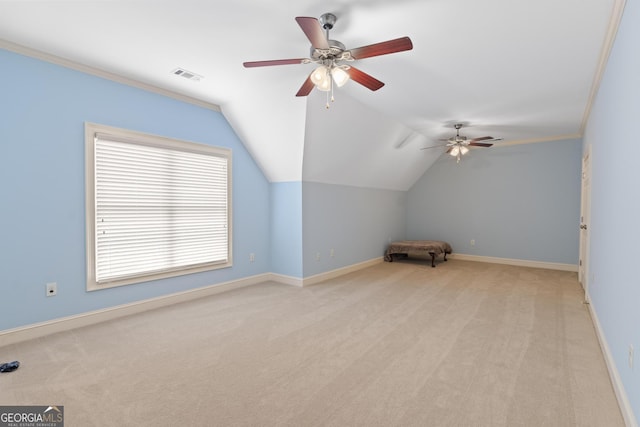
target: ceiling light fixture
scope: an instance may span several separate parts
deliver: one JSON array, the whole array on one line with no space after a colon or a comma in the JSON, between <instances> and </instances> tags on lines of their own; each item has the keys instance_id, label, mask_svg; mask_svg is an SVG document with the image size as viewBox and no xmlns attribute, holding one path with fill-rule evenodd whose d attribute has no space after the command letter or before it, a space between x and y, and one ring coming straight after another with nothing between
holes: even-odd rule
<instances>
[{"instance_id":1,"label":"ceiling light fixture","mask_svg":"<svg viewBox=\"0 0 640 427\"><path fill-rule=\"evenodd\" d=\"M329 98L334 102L334 98L333 94L334 84L338 87L344 86L350 78L349 70L349 66L339 64L339 61L352 61L351 51L346 51L344 44L338 41L330 39L329 32L333 27L337 18L332 14L328 13L321 16L319 23L325 31L327 48L321 48L311 47L311 61L321 65L310 74L310 79L318 90L327 92L327 97L326 108L330 109ZM331 92L330 97L328 92Z\"/></svg>"},{"instance_id":2,"label":"ceiling light fixture","mask_svg":"<svg viewBox=\"0 0 640 427\"><path fill-rule=\"evenodd\" d=\"M452 156L464 155L468 153L469 151L469 149L463 146L454 146L449 154Z\"/></svg>"},{"instance_id":3,"label":"ceiling light fixture","mask_svg":"<svg viewBox=\"0 0 640 427\"><path fill-rule=\"evenodd\" d=\"M456 144L450 151L449 154L454 157L457 157L457 163L459 163L462 155L468 154L469 150L469 149L463 145L462 146L459 142L457 146Z\"/></svg>"},{"instance_id":4,"label":"ceiling light fixture","mask_svg":"<svg viewBox=\"0 0 640 427\"><path fill-rule=\"evenodd\" d=\"M337 65L335 59L322 60L322 65L318 66L310 75L310 80L318 90L326 92L331 92L331 102L334 102L333 92L334 82L337 87L342 87L349 81L350 77L349 73L347 72L348 66L344 65ZM327 101L326 108L329 109L329 94L327 94Z\"/></svg>"}]
</instances>

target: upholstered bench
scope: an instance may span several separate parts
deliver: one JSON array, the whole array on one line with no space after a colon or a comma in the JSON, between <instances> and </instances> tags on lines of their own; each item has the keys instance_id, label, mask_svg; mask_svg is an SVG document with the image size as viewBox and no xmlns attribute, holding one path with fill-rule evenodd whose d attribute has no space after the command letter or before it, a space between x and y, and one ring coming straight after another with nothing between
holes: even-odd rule
<instances>
[{"instance_id":1,"label":"upholstered bench","mask_svg":"<svg viewBox=\"0 0 640 427\"><path fill-rule=\"evenodd\" d=\"M435 257L441 254L444 254L444 261L447 261L446 255L452 253L452 249L449 243L442 241L420 240L408 240L406 241L399 241L390 243L384 255L384 260L388 262L392 262L394 256L401 255L405 256L414 255L427 255L425 254L431 255L432 267L435 267Z\"/></svg>"}]
</instances>

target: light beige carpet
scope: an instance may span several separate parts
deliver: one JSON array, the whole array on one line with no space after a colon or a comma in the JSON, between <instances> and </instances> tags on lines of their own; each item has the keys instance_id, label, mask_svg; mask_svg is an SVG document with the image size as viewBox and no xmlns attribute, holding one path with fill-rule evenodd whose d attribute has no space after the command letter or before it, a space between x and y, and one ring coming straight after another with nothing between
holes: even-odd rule
<instances>
[{"instance_id":1,"label":"light beige carpet","mask_svg":"<svg viewBox=\"0 0 640 427\"><path fill-rule=\"evenodd\" d=\"M432 269L426 261L409 260L378 265L303 289L274 283L266 283L89 327L0 348L0 361L21 360L20 370L0 376L0 404L65 405L66 426L586 426L623 426L622 420L581 289L574 273L451 260Z\"/></svg>"}]
</instances>

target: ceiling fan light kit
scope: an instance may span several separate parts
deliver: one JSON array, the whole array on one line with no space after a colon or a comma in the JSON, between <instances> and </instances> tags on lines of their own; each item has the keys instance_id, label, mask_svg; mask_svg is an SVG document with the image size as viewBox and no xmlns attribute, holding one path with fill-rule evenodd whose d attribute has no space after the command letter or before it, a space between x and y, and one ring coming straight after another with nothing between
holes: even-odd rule
<instances>
[{"instance_id":1,"label":"ceiling fan light kit","mask_svg":"<svg viewBox=\"0 0 640 427\"><path fill-rule=\"evenodd\" d=\"M467 147L463 146L457 147L459 146L456 146L451 149L450 155L455 157L456 156L468 154L469 150Z\"/></svg>"},{"instance_id":2,"label":"ceiling fan light kit","mask_svg":"<svg viewBox=\"0 0 640 427\"><path fill-rule=\"evenodd\" d=\"M332 63L330 66L322 65L317 68L311 73L310 78L318 90L323 91L328 91L332 88L332 84L334 83L339 87L344 86L350 78L349 74L345 70L345 66L338 66Z\"/></svg>"},{"instance_id":3,"label":"ceiling fan light kit","mask_svg":"<svg viewBox=\"0 0 640 427\"><path fill-rule=\"evenodd\" d=\"M315 63L319 66L312 71L296 94L296 96L308 96L314 87L321 91L327 92L327 101L326 108L329 108L329 92L331 92L331 101L333 101L333 92L334 84L338 87L344 86L349 80L353 80L373 91L377 90L384 86L383 82L352 66L341 63L346 61L350 62L361 59L409 50L414 48L409 36L348 50L343 43L329 38L329 32L335 24L337 17L330 13L325 13L318 19L310 17L295 17L296 21L311 43L310 58L303 58L244 62L244 67L249 68L266 66Z\"/></svg>"}]
</instances>

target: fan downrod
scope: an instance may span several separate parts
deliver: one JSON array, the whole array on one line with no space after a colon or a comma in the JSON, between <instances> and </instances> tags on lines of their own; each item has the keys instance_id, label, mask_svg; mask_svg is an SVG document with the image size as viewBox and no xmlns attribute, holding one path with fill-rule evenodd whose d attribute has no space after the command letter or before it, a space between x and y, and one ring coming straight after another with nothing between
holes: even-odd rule
<instances>
[{"instance_id":1,"label":"fan downrod","mask_svg":"<svg viewBox=\"0 0 640 427\"><path fill-rule=\"evenodd\" d=\"M453 126L456 130L456 134L455 138L450 138L449 140L456 143L459 143L466 140L468 138L464 137L460 137L459 132L459 131L463 126L463 124L461 123L457 123Z\"/></svg>"}]
</instances>

